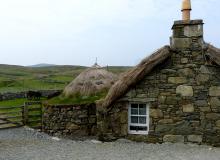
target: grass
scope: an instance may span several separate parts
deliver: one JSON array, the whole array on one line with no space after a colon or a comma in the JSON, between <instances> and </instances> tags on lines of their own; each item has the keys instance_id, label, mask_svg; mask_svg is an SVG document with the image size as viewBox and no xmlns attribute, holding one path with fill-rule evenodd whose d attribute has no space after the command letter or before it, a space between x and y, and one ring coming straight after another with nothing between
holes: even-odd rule
<instances>
[{"instance_id":1,"label":"grass","mask_svg":"<svg viewBox=\"0 0 220 160\"><path fill-rule=\"evenodd\" d=\"M44 102L51 105L69 105L80 104L78 105L83 104L85 104L96 103L94 102L106 96L107 92L102 92L104 93L100 93L96 95L88 96L81 96L77 95L73 97L69 98L65 97L61 95L62 96L55 97L47 101Z\"/></svg>"},{"instance_id":2,"label":"grass","mask_svg":"<svg viewBox=\"0 0 220 160\"><path fill-rule=\"evenodd\" d=\"M22 106L23 105L25 101L28 101L25 99L14 99L16 100L12 100L0 101L0 108L3 107L9 107L18 106Z\"/></svg>"},{"instance_id":3,"label":"grass","mask_svg":"<svg viewBox=\"0 0 220 160\"><path fill-rule=\"evenodd\" d=\"M80 66L57 66L45 67L35 68L19 66L7 65L0 65L0 93L9 92L16 92L32 90L61 90L76 77L83 71L88 67ZM116 74L120 74L124 72L130 68L131 67L114 66L110 66L106 69Z\"/></svg>"}]
</instances>

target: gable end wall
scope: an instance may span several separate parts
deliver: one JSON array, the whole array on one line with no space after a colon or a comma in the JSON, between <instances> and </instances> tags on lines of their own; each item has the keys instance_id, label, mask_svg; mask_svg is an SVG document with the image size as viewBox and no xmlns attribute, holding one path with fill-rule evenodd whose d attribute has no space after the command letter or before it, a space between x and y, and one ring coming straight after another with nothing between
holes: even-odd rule
<instances>
[{"instance_id":1,"label":"gable end wall","mask_svg":"<svg viewBox=\"0 0 220 160\"><path fill-rule=\"evenodd\" d=\"M173 142L189 142L202 143L216 145L220 145L220 66L214 66L206 65L207 63L204 57L204 51L200 49L201 50L189 50L173 52L171 58L157 67L139 83L134 87L130 89L130 91L113 105L113 110L109 112L106 122L106 135L111 135L117 138L122 137L137 141L152 142L152 143ZM128 135L128 108L129 102L135 102L146 103L150 105L150 130L149 135Z\"/></svg>"}]
</instances>

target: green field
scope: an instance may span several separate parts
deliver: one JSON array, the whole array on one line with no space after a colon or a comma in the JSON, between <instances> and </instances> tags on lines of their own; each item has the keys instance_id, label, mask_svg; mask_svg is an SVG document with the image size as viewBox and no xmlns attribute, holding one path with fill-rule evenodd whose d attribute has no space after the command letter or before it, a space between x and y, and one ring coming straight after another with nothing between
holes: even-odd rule
<instances>
[{"instance_id":1,"label":"green field","mask_svg":"<svg viewBox=\"0 0 220 160\"><path fill-rule=\"evenodd\" d=\"M78 75L88 67L80 66L62 66L40 67L35 67L37 68L31 67L16 66L10 65L0 65L0 93L5 92L15 92L31 90L61 90ZM109 65L108 70L116 74L120 74L124 72L129 68L131 67L114 66L110 66Z\"/></svg>"},{"instance_id":2,"label":"green field","mask_svg":"<svg viewBox=\"0 0 220 160\"><path fill-rule=\"evenodd\" d=\"M18 125L23 125L23 116L22 111L23 113L23 106L25 101L26 103L27 99L13 99L15 100L0 101L0 129L3 128L14 127ZM28 120L26 124L27 125L31 127L39 127L41 126L41 122L42 112L41 105L37 104L33 105L28 106ZM41 101L44 101L46 99L41 99ZM8 122L7 123L7 124L4 123ZM17 124L14 124L15 123Z\"/></svg>"},{"instance_id":3,"label":"green field","mask_svg":"<svg viewBox=\"0 0 220 160\"><path fill-rule=\"evenodd\" d=\"M0 93L9 92L16 92L32 90L61 90L84 70L88 67L78 66L62 66L40 67L36 68L32 67L28 67L7 65L0 65ZM11 127L15 126L14 122L23 125L23 117L22 113L24 102L30 100L24 99L16 99L12 100L0 101L0 121L4 125L0 124L0 128ZM106 93L101 93L94 96L86 96L67 98L61 96L50 99L52 100L41 99L42 103L57 104L79 104L92 103L106 95ZM28 107L29 110L28 115L28 121L27 125L31 127L36 127L41 126L41 117L42 111L38 109L40 106L33 105ZM112 72L119 75L124 72L131 67L109 67L105 68ZM10 123L5 125L5 117Z\"/></svg>"}]
</instances>

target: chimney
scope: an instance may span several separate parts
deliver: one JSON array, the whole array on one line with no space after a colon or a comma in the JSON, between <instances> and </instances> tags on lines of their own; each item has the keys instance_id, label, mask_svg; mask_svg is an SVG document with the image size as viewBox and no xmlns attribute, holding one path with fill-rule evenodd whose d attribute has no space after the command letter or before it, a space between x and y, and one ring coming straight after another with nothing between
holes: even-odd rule
<instances>
[{"instance_id":1,"label":"chimney","mask_svg":"<svg viewBox=\"0 0 220 160\"><path fill-rule=\"evenodd\" d=\"M182 9L182 13L183 19L178 21L175 21L173 27L172 26L173 33L172 37L170 39L170 45L172 49L179 50L196 50L201 49L204 43L203 36L203 20L190 20L191 2L190 0L183 0Z\"/></svg>"},{"instance_id":2,"label":"chimney","mask_svg":"<svg viewBox=\"0 0 220 160\"><path fill-rule=\"evenodd\" d=\"M185 20L189 21L190 19L191 5L191 0L183 0L182 5L182 20L185 21Z\"/></svg>"}]
</instances>

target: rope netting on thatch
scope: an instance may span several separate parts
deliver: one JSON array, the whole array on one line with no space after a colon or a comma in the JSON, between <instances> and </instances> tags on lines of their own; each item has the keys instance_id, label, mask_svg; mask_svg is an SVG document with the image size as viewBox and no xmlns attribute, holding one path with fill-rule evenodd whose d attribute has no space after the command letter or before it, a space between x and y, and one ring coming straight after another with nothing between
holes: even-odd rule
<instances>
[{"instance_id":1,"label":"rope netting on thatch","mask_svg":"<svg viewBox=\"0 0 220 160\"><path fill-rule=\"evenodd\" d=\"M100 92L108 90L114 83L117 79L117 76L114 74L102 68L96 64L95 65L90 68L89 68L84 71L77 77L68 85L65 88L63 94L64 92L64 96L69 97L75 96L76 95L80 95L87 96L94 95Z\"/></svg>"},{"instance_id":2,"label":"rope netting on thatch","mask_svg":"<svg viewBox=\"0 0 220 160\"><path fill-rule=\"evenodd\" d=\"M105 99L98 102L97 103L98 107L101 109L108 109L114 102L128 91L130 87L131 87L141 80L144 76L150 72L155 66L161 63L165 60L171 55L170 48L169 46L164 46L155 52L150 56L142 60L140 64L139 64L135 67L124 74L123 75L111 88L108 93Z\"/></svg>"}]
</instances>

